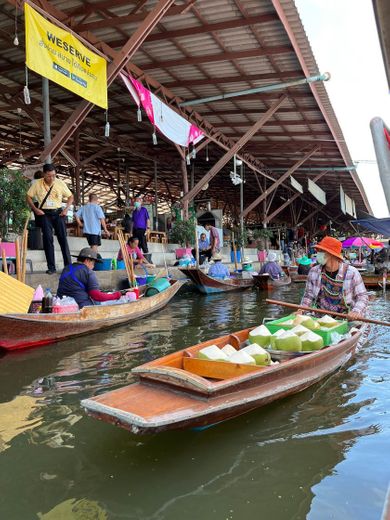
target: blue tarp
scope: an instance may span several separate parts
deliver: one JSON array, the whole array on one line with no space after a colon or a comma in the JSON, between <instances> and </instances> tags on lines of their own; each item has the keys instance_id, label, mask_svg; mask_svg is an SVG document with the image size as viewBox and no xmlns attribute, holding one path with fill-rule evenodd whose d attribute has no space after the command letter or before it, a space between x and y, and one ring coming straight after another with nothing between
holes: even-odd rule
<instances>
[{"instance_id":1,"label":"blue tarp","mask_svg":"<svg viewBox=\"0 0 390 520\"><path fill-rule=\"evenodd\" d=\"M390 237L390 218L385 218L379 219L373 217L351 221L353 225L358 225L366 229L375 233L383 235L387 238Z\"/></svg>"}]
</instances>

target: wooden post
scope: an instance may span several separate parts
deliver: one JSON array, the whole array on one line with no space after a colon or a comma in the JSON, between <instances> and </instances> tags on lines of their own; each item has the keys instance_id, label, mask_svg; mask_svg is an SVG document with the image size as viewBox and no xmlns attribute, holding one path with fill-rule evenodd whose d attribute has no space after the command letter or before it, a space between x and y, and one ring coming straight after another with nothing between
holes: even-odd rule
<instances>
[{"instance_id":1,"label":"wooden post","mask_svg":"<svg viewBox=\"0 0 390 520\"><path fill-rule=\"evenodd\" d=\"M16 279L20 281L21 274L20 269L21 265L20 264L20 248L19 239L18 237L15 241L15 254L16 274Z\"/></svg>"},{"instance_id":2,"label":"wooden post","mask_svg":"<svg viewBox=\"0 0 390 520\"><path fill-rule=\"evenodd\" d=\"M4 273L8 275L8 268L6 258L6 254L4 249L2 249L2 261L3 269Z\"/></svg>"},{"instance_id":3,"label":"wooden post","mask_svg":"<svg viewBox=\"0 0 390 520\"><path fill-rule=\"evenodd\" d=\"M186 162L185 158L182 158L181 163L182 172L183 180L183 193L185 197L188 192L189 190L188 178L188 174L187 171ZM189 212L189 199L187 198L183 200L183 220L188 220Z\"/></svg>"},{"instance_id":4,"label":"wooden post","mask_svg":"<svg viewBox=\"0 0 390 520\"><path fill-rule=\"evenodd\" d=\"M198 237L197 233L196 224L195 225L195 252L196 264L196 268L199 268L199 248Z\"/></svg>"}]
</instances>

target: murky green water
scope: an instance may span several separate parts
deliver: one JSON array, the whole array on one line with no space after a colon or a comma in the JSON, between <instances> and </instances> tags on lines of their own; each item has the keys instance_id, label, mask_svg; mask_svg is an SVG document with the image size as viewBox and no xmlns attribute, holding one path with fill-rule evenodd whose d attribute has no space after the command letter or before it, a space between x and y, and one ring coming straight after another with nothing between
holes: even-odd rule
<instances>
[{"instance_id":1,"label":"murky green water","mask_svg":"<svg viewBox=\"0 0 390 520\"><path fill-rule=\"evenodd\" d=\"M380 519L390 474L390 427L389 412L390 392L389 353L390 329L376 327L371 329L368 342L348 365L324 381L297 395L202 432L185 431L138 437L85 416L78 405L81 399L131 382L130 369L139 364L192 344L259 323L265 312L264 295L248 292L204 297L193 293L180 296L154 317L109 332L3 357L0 361L0 518L6 520L130 519L145 520L246 519L375 520ZM375 317L389 319L388 304L380 293L372 306ZM292 301L299 300L298 287L282 288L271 296ZM282 309L272 307L272 316L283 315Z\"/></svg>"}]
</instances>

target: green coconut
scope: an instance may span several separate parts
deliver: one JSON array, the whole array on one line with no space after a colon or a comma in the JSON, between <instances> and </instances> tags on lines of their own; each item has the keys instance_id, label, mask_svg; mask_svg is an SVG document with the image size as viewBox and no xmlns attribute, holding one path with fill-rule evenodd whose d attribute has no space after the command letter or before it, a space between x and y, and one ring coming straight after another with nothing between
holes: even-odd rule
<instances>
[{"instance_id":1,"label":"green coconut","mask_svg":"<svg viewBox=\"0 0 390 520\"><path fill-rule=\"evenodd\" d=\"M286 351L301 351L302 347L301 338L297 335L289 331L284 331L284 333L280 335L276 338L275 345L276 349Z\"/></svg>"},{"instance_id":2,"label":"green coconut","mask_svg":"<svg viewBox=\"0 0 390 520\"><path fill-rule=\"evenodd\" d=\"M314 330L319 328L319 324L312 317L305 315L297 315L295 319L294 320L294 326L301 325L305 327L310 330Z\"/></svg>"},{"instance_id":3,"label":"green coconut","mask_svg":"<svg viewBox=\"0 0 390 520\"><path fill-rule=\"evenodd\" d=\"M264 347L269 345L271 341L271 337L272 335L271 333L265 325L260 325L260 326L256 328L249 332L249 334L248 338L250 343L253 344L257 344Z\"/></svg>"},{"instance_id":4,"label":"green coconut","mask_svg":"<svg viewBox=\"0 0 390 520\"><path fill-rule=\"evenodd\" d=\"M251 356L252 357L253 357L257 365L270 365L271 361L271 357L269 353L263 348L256 343L254 343L242 349L241 348L241 352L245 352Z\"/></svg>"},{"instance_id":5,"label":"green coconut","mask_svg":"<svg viewBox=\"0 0 390 520\"><path fill-rule=\"evenodd\" d=\"M308 331L308 332L301 336L302 350L305 351L310 351L322 349L324 345L323 338L317 334L311 331Z\"/></svg>"},{"instance_id":6,"label":"green coconut","mask_svg":"<svg viewBox=\"0 0 390 520\"><path fill-rule=\"evenodd\" d=\"M229 361L229 359L226 353L221 350L217 345L212 345L201 349L198 353L198 357L199 359L203 359L211 361Z\"/></svg>"},{"instance_id":7,"label":"green coconut","mask_svg":"<svg viewBox=\"0 0 390 520\"><path fill-rule=\"evenodd\" d=\"M255 359L246 352L242 350L235 352L232 356L229 357L229 361L232 363L242 364L249 365L256 365L256 363Z\"/></svg>"},{"instance_id":8,"label":"green coconut","mask_svg":"<svg viewBox=\"0 0 390 520\"><path fill-rule=\"evenodd\" d=\"M328 315L325 315L318 319L318 323L321 327L330 328L331 328L337 325L339 323L335 319Z\"/></svg>"},{"instance_id":9,"label":"green coconut","mask_svg":"<svg viewBox=\"0 0 390 520\"><path fill-rule=\"evenodd\" d=\"M283 329L278 329L271 337L271 348L274 349L276 348L276 339L280 336L285 332L287 332Z\"/></svg>"},{"instance_id":10,"label":"green coconut","mask_svg":"<svg viewBox=\"0 0 390 520\"><path fill-rule=\"evenodd\" d=\"M306 333L309 332L309 329L302 325L297 325L290 331L299 336L301 336Z\"/></svg>"},{"instance_id":11,"label":"green coconut","mask_svg":"<svg viewBox=\"0 0 390 520\"><path fill-rule=\"evenodd\" d=\"M221 349L228 357L229 357L237 352L237 351L232 345L228 344Z\"/></svg>"}]
</instances>

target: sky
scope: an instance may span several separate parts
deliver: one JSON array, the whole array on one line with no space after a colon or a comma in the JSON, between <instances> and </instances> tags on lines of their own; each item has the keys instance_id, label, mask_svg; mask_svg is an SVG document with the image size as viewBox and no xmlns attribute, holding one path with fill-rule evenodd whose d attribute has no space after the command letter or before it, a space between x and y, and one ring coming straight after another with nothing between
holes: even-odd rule
<instances>
[{"instance_id":1,"label":"sky","mask_svg":"<svg viewBox=\"0 0 390 520\"><path fill-rule=\"evenodd\" d=\"M325 85L354 162L366 161L358 164L357 172L363 184L374 215L379 218L389 216L388 210L379 176L369 122L375 116L381 117L390 127L390 96L371 0L295 0L302 21L321 73L330 72L331 78Z\"/></svg>"}]
</instances>

